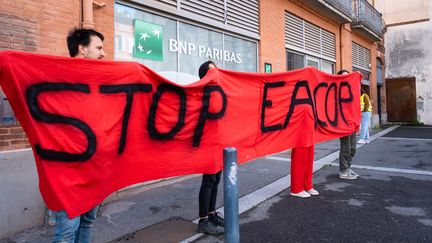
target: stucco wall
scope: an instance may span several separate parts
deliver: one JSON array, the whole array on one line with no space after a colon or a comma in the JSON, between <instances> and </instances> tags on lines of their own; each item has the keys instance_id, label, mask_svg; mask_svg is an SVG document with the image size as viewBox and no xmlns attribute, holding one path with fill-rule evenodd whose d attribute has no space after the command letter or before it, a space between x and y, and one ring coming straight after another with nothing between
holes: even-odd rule
<instances>
[{"instance_id":1,"label":"stucco wall","mask_svg":"<svg viewBox=\"0 0 432 243\"><path fill-rule=\"evenodd\" d=\"M386 56L387 63L386 74L386 78L405 77L416 77L417 114L417 119L425 124L432 125L432 51L431 47L432 33L432 21L418 23L391 27L387 31L385 38Z\"/></svg>"}]
</instances>

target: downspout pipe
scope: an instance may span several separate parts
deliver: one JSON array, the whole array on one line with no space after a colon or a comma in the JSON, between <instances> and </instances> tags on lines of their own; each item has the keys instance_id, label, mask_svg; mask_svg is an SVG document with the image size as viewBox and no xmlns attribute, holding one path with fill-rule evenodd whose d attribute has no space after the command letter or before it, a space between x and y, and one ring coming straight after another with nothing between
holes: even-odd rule
<instances>
[{"instance_id":1,"label":"downspout pipe","mask_svg":"<svg viewBox=\"0 0 432 243\"><path fill-rule=\"evenodd\" d=\"M94 29L93 14L93 0L82 0L82 22L81 24L82 28L87 29Z\"/></svg>"}]
</instances>

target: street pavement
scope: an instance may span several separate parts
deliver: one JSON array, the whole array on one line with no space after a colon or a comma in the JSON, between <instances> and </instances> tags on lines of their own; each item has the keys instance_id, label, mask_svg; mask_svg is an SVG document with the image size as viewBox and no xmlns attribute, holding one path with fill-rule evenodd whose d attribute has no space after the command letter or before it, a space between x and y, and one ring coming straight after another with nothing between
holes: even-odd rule
<instances>
[{"instance_id":1,"label":"street pavement","mask_svg":"<svg viewBox=\"0 0 432 243\"><path fill-rule=\"evenodd\" d=\"M353 162L352 168L361 176L356 180L343 180L338 177L338 162L325 166L314 174L314 180L315 188L320 192L319 196L304 199L291 197L288 190L283 191L252 209L240 215L240 242L432 242L432 127L400 127L376 139L370 143L359 148ZM213 237L205 236L196 241L201 243L208 242L223 242L223 237Z\"/></svg>"},{"instance_id":2,"label":"street pavement","mask_svg":"<svg viewBox=\"0 0 432 243\"><path fill-rule=\"evenodd\" d=\"M240 204L240 242L289 242L293 241L316 242L332 241L339 242L432 242L432 127L389 127L385 129L372 131L372 143L359 146L352 167L361 177L357 180L343 180L338 178L338 157L339 141L334 140L316 145L314 171L314 185L321 195L306 199L289 197L290 173L289 151L259 159L240 166L238 172ZM201 178L198 174L160 182L142 187L139 192L103 205L95 225L93 242L223 242L223 236L216 237L196 234L196 222L198 207L198 194ZM27 230L0 241L1 243L10 242L50 242L53 231L52 227L45 225ZM223 206L223 183L221 183L217 206Z\"/></svg>"}]
</instances>

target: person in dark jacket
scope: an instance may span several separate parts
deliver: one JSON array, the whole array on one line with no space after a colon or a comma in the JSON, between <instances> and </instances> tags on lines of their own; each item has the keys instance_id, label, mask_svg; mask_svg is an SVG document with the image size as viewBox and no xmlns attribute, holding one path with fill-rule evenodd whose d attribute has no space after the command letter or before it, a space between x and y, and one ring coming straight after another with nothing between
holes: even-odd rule
<instances>
[{"instance_id":1,"label":"person in dark jacket","mask_svg":"<svg viewBox=\"0 0 432 243\"><path fill-rule=\"evenodd\" d=\"M218 187L220 180L222 171L220 171L215 174L203 174L202 181L199 193L199 215L198 232L203 233L217 235L224 233L224 220L221 214L216 211L216 203L217 197ZM198 74L201 79L207 74L208 70L213 68L217 68L216 64L211 61L206 61L200 66Z\"/></svg>"}]
</instances>

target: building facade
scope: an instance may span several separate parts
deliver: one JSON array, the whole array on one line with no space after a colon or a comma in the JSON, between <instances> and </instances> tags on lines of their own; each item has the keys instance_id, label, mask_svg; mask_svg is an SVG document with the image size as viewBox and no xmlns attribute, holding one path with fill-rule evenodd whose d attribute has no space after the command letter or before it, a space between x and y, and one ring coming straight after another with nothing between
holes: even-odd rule
<instances>
[{"instance_id":1,"label":"building facade","mask_svg":"<svg viewBox=\"0 0 432 243\"><path fill-rule=\"evenodd\" d=\"M432 37L432 23L431 18L432 4L432 0L422 0L402 1L397 4L393 4L393 1L385 0L377 2L377 7L382 11L385 21L387 30L385 42L387 66L385 74L387 87L388 105L388 120L392 122L421 123L432 125L432 52L430 49L430 41Z\"/></svg>"},{"instance_id":2,"label":"building facade","mask_svg":"<svg viewBox=\"0 0 432 243\"><path fill-rule=\"evenodd\" d=\"M96 2L89 0L60 1L48 0L20 0L14 1L0 0L0 50L14 50L53 55L68 56L65 37L72 27L94 28L105 35L104 45L108 60L134 61L142 63L163 76L177 83L184 84L198 80L197 70L200 64L212 59L220 68L244 72L281 72L309 66L334 74L341 69L361 72L363 76L362 85L369 91L373 104L373 126L386 121L385 83L382 70L385 65L383 40L383 22L380 14L374 7L372 1L360 0L252 0L248 1L216 0L193 1L189 0L107 0ZM0 187L0 195L8 195L7 200L0 205L0 238L43 222L45 206L38 195L37 176L31 151L24 133L15 119L4 94L1 98L0 127L0 155L4 160L0 164L0 178L8 178ZM10 187L21 188L19 194L9 191ZM8 171L16 171L12 177Z\"/></svg>"}]
</instances>

